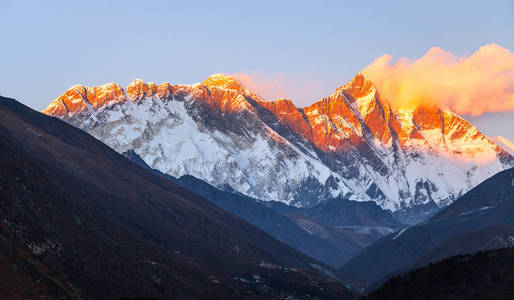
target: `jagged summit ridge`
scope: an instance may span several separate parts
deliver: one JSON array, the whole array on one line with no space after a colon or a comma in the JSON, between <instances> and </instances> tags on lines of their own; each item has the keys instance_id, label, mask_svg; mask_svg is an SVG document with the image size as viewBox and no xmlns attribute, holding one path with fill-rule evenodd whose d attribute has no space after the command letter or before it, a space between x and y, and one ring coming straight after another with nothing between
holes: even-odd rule
<instances>
[{"instance_id":1,"label":"jagged summit ridge","mask_svg":"<svg viewBox=\"0 0 514 300\"><path fill-rule=\"evenodd\" d=\"M210 76L200 84L188 85L173 85L167 82L158 85L152 82L146 82L141 79L136 79L129 83L125 89L115 83L110 83L99 86L90 87L79 84L71 87L62 95L51 102L42 112L46 114L62 117L66 116L70 117L77 113L87 110L91 110L95 111L102 107L110 105L114 103L135 102L153 98L164 100L169 99L175 90L189 90L199 93L206 92L197 90L202 87L208 89L208 93L213 106L225 111L239 110L243 107L250 107L243 104L245 97L251 97L255 99L262 99L257 95L250 91L239 81L232 76L219 73Z\"/></svg>"},{"instance_id":2,"label":"jagged summit ridge","mask_svg":"<svg viewBox=\"0 0 514 300\"><path fill-rule=\"evenodd\" d=\"M114 83L97 87L74 86L51 103L43 112L58 117L90 133L118 151L134 150L152 167L174 176L192 175L218 186L229 186L242 193L265 200L274 200L300 206L309 206L328 198L340 196L359 201L373 200L383 207L393 210L432 203L436 207L446 205L484 179L513 164L512 156L461 117L438 108L421 106L406 110L396 110L365 75L360 74L328 96L306 107L296 107L290 99L266 101L245 87L241 82L229 75L215 74L198 84L189 85L156 84L135 79L125 90Z\"/></svg>"},{"instance_id":3,"label":"jagged summit ridge","mask_svg":"<svg viewBox=\"0 0 514 300\"><path fill-rule=\"evenodd\" d=\"M129 84L125 90L119 84L113 83L108 83L100 86L90 87L79 84L71 87L62 95L51 102L49 106L41 112L56 116L72 116L87 109L95 111L103 107L116 103L123 103L127 101L135 102L143 99L150 98L156 95L160 98L165 98L171 94L171 85L167 82L158 86L152 82L146 83L140 79L136 79Z\"/></svg>"}]
</instances>

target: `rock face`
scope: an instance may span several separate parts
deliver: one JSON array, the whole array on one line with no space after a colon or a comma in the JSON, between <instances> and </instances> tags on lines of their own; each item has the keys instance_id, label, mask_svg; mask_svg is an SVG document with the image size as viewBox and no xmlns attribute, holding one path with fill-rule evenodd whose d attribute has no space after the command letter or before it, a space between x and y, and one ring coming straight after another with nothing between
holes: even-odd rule
<instances>
[{"instance_id":1,"label":"rock face","mask_svg":"<svg viewBox=\"0 0 514 300\"><path fill-rule=\"evenodd\" d=\"M447 205L486 178L514 164L513 157L462 118L449 111L443 111L435 107L416 107L408 111L396 111L386 99L381 99L378 89L361 73L329 96L307 107L298 108L289 100L265 101L229 75L214 74L201 83L192 85L157 84L135 80L125 89L114 83L92 88L76 85L51 103L43 112L62 119L75 126L86 131L121 153L133 149L151 167L173 176L192 175L219 187L230 187L239 192L263 200L273 200L300 207L309 207L329 198L341 197L358 201L374 201L383 208L394 211L419 206L443 207Z\"/></svg>"}]
</instances>

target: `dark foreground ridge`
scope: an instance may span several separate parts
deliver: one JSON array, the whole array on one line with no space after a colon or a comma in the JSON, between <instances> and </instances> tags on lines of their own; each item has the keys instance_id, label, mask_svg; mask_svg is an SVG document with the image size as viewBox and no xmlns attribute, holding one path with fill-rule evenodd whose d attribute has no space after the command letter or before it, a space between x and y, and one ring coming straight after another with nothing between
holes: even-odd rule
<instances>
[{"instance_id":1,"label":"dark foreground ridge","mask_svg":"<svg viewBox=\"0 0 514 300\"><path fill-rule=\"evenodd\" d=\"M232 214L221 209L208 200L138 166L87 134L57 119L40 114L11 99L0 97L0 274L2 299L36 298L61 299L113 299L141 297L163 299L282 299L289 296L310 299L347 299L355 296L341 283L342 273L306 256L283 244Z\"/></svg>"},{"instance_id":2,"label":"dark foreground ridge","mask_svg":"<svg viewBox=\"0 0 514 300\"><path fill-rule=\"evenodd\" d=\"M378 284L382 283L390 277L415 269L454 255L514 246L514 191L514 167L500 172L478 185L449 206L434 216L426 222L405 228L398 232L384 237L366 248L342 268L346 272L368 282Z\"/></svg>"},{"instance_id":3,"label":"dark foreground ridge","mask_svg":"<svg viewBox=\"0 0 514 300\"><path fill-rule=\"evenodd\" d=\"M191 191L208 199L220 207L236 215L282 242L305 254L334 267L340 267L352 257L358 254L363 248L385 235L398 229L403 225L396 220L391 213L382 209L372 201L364 202L351 201L343 199L330 199L310 208L299 208L286 205L280 202L258 200L239 193L227 187L223 190L215 187L200 179L187 175L177 178L170 176L148 166L137 153L130 149L122 154L137 164L186 188ZM352 281L352 286L360 286L359 282Z\"/></svg>"},{"instance_id":4,"label":"dark foreground ridge","mask_svg":"<svg viewBox=\"0 0 514 300\"><path fill-rule=\"evenodd\" d=\"M479 299L514 299L514 248L505 248L500 250L481 251L471 255L459 255L448 258L423 268L412 271L402 276L393 277L384 285L361 299Z\"/></svg>"}]
</instances>

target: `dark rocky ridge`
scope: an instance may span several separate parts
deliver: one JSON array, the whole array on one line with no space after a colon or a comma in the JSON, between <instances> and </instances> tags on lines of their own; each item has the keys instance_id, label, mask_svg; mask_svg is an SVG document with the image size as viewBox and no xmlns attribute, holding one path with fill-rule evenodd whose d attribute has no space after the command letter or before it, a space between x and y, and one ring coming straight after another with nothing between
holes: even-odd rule
<instances>
[{"instance_id":1,"label":"dark rocky ridge","mask_svg":"<svg viewBox=\"0 0 514 300\"><path fill-rule=\"evenodd\" d=\"M122 153L137 164L184 187L210 200L222 208L235 214L251 224L261 229L280 241L308 255L332 266L339 267L357 254L365 247L385 234L399 229L402 225L392 217L391 213L383 210L373 202L359 202L340 199L334 199L311 208L295 208L279 202L269 202L257 200L237 192L227 186L225 190L221 190L195 177L186 175L178 179L151 168L132 150ZM370 229L366 232L362 232L362 229Z\"/></svg>"},{"instance_id":2,"label":"dark rocky ridge","mask_svg":"<svg viewBox=\"0 0 514 300\"><path fill-rule=\"evenodd\" d=\"M277 299L289 296L319 298L354 298L339 280L343 274L292 249L205 199L138 166L87 134L57 119L40 114L13 100L1 97L0 102L0 137L1 237L0 261L8 261L24 271L19 273L20 283L26 287L33 286L34 296L62 297L66 299L116 299L122 297L155 297L161 299L221 298L246 299L252 298ZM9 267L1 265L0 275L8 274ZM13 294L23 291L12 288ZM7 281L8 277L2 277L2 283Z\"/></svg>"},{"instance_id":3,"label":"dark rocky ridge","mask_svg":"<svg viewBox=\"0 0 514 300\"><path fill-rule=\"evenodd\" d=\"M467 193L447 208L443 210L426 222L406 228L400 232L386 236L364 249L363 252L342 267L345 271L371 283L377 281L382 282L393 275L401 273L456 254L471 253L483 250L514 246L514 167L494 175Z\"/></svg>"},{"instance_id":4,"label":"dark rocky ridge","mask_svg":"<svg viewBox=\"0 0 514 300\"><path fill-rule=\"evenodd\" d=\"M497 250L481 251L472 255L459 255L451 257L430 265L410 272L404 275L392 278L382 286L361 299L458 299L514 299L514 248L506 248Z\"/></svg>"}]
</instances>

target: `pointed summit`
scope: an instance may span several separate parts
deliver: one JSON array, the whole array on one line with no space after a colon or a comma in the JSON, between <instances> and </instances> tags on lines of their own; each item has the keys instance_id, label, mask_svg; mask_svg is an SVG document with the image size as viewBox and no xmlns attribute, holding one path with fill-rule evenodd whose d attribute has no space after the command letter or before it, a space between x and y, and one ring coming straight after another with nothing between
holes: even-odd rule
<instances>
[{"instance_id":1,"label":"pointed summit","mask_svg":"<svg viewBox=\"0 0 514 300\"><path fill-rule=\"evenodd\" d=\"M375 88L372 81L367 78L365 74L359 72L352 80L347 83L342 87L337 90L341 92L348 98L354 100L366 96L375 91Z\"/></svg>"},{"instance_id":2,"label":"pointed summit","mask_svg":"<svg viewBox=\"0 0 514 300\"><path fill-rule=\"evenodd\" d=\"M245 94L250 94L246 88L243 83L236 79L232 76L221 73L214 73L201 83L209 88L214 87L225 89L234 90L240 93Z\"/></svg>"}]
</instances>

